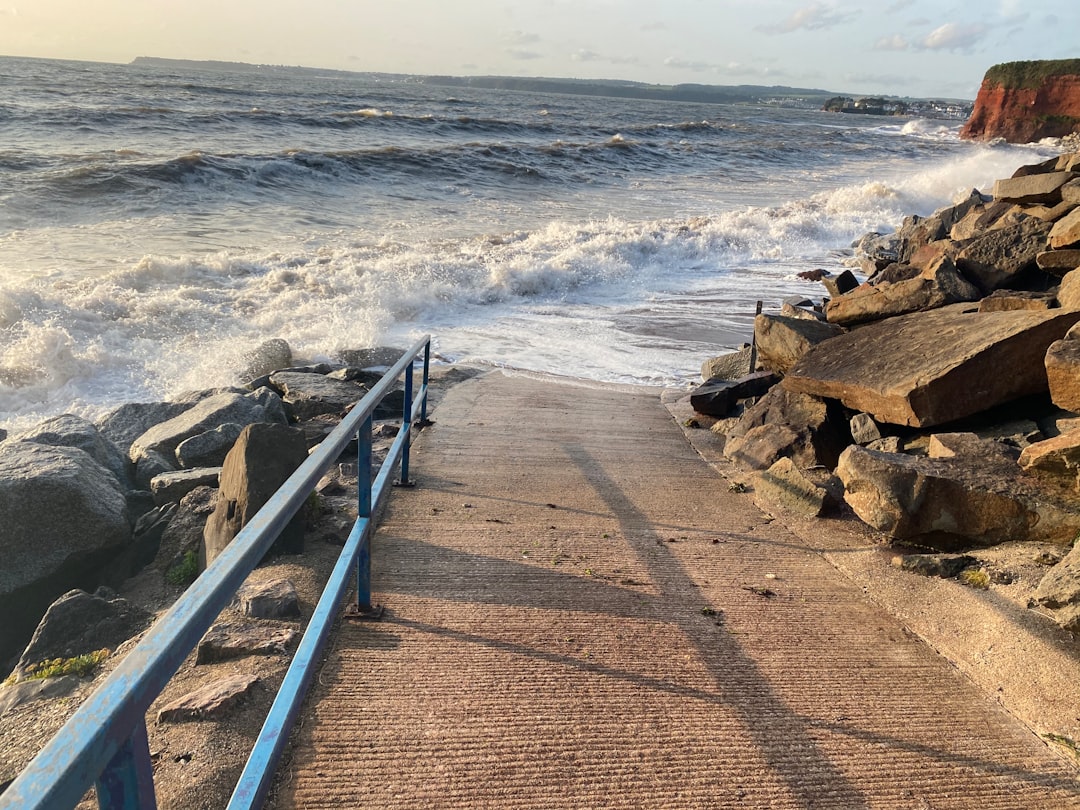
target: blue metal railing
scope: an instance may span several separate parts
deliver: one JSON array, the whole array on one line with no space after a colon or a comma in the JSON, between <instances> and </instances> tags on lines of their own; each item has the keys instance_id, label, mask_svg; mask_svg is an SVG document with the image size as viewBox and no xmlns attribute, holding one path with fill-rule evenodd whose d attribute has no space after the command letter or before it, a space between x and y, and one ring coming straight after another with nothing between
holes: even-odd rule
<instances>
[{"instance_id":1,"label":"blue metal railing","mask_svg":"<svg viewBox=\"0 0 1080 810\"><path fill-rule=\"evenodd\" d=\"M374 517L394 470L400 460L400 484L409 485L409 450L414 420L426 420L430 357L430 335L417 342L381 379L287 481L126 657L0 796L0 810L57 810L76 806L91 785L96 785L99 807L108 810L151 810L156 804L145 717L150 706L241 585L354 436L358 438L359 515L302 638L228 807L233 810L260 806L272 782L275 769L355 567L357 577L357 596L354 610L362 616L378 613L371 604L369 539ZM371 474L372 412L403 372L406 380L402 427L373 482ZM423 381L415 401L413 397L414 360L423 353Z\"/></svg>"}]
</instances>

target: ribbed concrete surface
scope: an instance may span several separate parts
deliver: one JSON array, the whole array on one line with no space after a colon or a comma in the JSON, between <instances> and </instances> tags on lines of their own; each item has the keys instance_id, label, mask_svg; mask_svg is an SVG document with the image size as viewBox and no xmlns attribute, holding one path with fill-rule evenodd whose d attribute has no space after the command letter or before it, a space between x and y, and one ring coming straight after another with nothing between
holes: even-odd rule
<instances>
[{"instance_id":1,"label":"ribbed concrete surface","mask_svg":"<svg viewBox=\"0 0 1080 810\"><path fill-rule=\"evenodd\" d=\"M591 389L495 374L457 386L449 393L417 445L415 490L396 492L375 544L374 587L390 615L381 623L344 624L318 680L274 799L278 808L1055 808L1080 807L1080 785L1075 770L785 530L762 516L695 455L655 394Z\"/></svg>"}]
</instances>

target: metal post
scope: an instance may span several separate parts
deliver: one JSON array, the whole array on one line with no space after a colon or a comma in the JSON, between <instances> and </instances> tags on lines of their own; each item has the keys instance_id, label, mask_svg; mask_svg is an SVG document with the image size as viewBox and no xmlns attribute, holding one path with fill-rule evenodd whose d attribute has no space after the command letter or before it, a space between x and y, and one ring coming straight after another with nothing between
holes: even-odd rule
<instances>
[{"instance_id":1,"label":"metal post","mask_svg":"<svg viewBox=\"0 0 1080 810\"><path fill-rule=\"evenodd\" d=\"M156 810L157 805L153 781L153 773L145 721L140 719L130 736L111 759L96 781L98 805L101 810Z\"/></svg>"},{"instance_id":2,"label":"metal post","mask_svg":"<svg viewBox=\"0 0 1080 810\"><path fill-rule=\"evenodd\" d=\"M762 314L763 302L759 300L756 302L755 323L755 327L752 331L750 362L749 373L752 374L756 372L757 353L756 338L756 316Z\"/></svg>"},{"instance_id":3,"label":"metal post","mask_svg":"<svg viewBox=\"0 0 1080 810\"><path fill-rule=\"evenodd\" d=\"M400 478L395 482L395 486L402 487L412 487L413 483L409 480L409 469L411 438L411 424L413 401L413 388L414 364L410 363L405 371L404 386L404 397L402 430L406 432L406 437L402 448L400 470Z\"/></svg>"},{"instance_id":4,"label":"metal post","mask_svg":"<svg viewBox=\"0 0 1080 810\"><path fill-rule=\"evenodd\" d=\"M369 413L358 431L358 519L370 521L372 513L372 481L371 477L372 459L372 417ZM357 612L364 613L371 611L370 564L369 543L365 540L361 545L357 560Z\"/></svg>"},{"instance_id":5,"label":"metal post","mask_svg":"<svg viewBox=\"0 0 1080 810\"><path fill-rule=\"evenodd\" d=\"M423 383L423 393L420 416L422 425L427 424L427 418L428 396L427 390L429 382L430 370L430 363L431 343L428 339L424 349L424 359L422 383Z\"/></svg>"}]
</instances>

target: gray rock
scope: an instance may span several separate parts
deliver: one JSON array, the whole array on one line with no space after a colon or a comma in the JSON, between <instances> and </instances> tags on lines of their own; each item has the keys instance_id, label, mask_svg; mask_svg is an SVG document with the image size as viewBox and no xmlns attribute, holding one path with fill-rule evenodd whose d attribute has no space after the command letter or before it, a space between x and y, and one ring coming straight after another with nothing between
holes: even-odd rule
<instances>
[{"instance_id":1,"label":"gray rock","mask_svg":"<svg viewBox=\"0 0 1080 810\"><path fill-rule=\"evenodd\" d=\"M970 555L958 554L907 554L893 557L892 565L903 570L929 577L935 577L949 579L956 577L966 568L976 564L978 560Z\"/></svg>"},{"instance_id":2,"label":"gray rock","mask_svg":"<svg viewBox=\"0 0 1080 810\"><path fill-rule=\"evenodd\" d=\"M278 392L267 386L262 386L255 389L248 397L256 402L264 408L265 414L264 421L285 424L289 424L289 416L285 405Z\"/></svg>"},{"instance_id":3,"label":"gray rock","mask_svg":"<svg viewBox=\"0 0 1080 810\"><path fill-rule=\"evenodd\" d=\"M127 487L129 481L127 460L114 443L106 438L94 424L78 416L66 414L48 420L11 438L12 441L31 442L46 445L78 448L83 451L113 474L122 486Z\"/></svg>"},{"instance_id":4,"label":"gray rock","mask_svg":"<svg viewBox=\"0 0 1080 810\"><path fill-rule=\"evenodd\" d=\"M265 423L246 426L225 460L220 478L219 497L213 513L207 520L203 538L203 558L208 566L290 476L308 457L306 442L300 431L283 425ZM291 553L302 552L305 517L301 509L292 519L282 532L274 546L276 550Z\"/></svg>"},{"instance_id":5,"label":"gray rock","mask_svg":"<svg viewBox=\"0 0 1080 810\"><path fill-rule=\"evenodd\" d=\"M23 652L14 670L15 677L20 680L26 677L34 665L53 659L67 659L105 649L113 650L148 626L151 617L149 613L121 598L98 596L77 589L65 593L50 606L35 631L30 643Z\"/></svg>"},{"instance_id":6,"label":"gray rock","mask_svg":"<svg viewBox=\"0 0 1080 810\"><path fill-rule=\"evenodd\" d=\"M114 444L127 457L131 445L136 439L152 427L176 417L190 408L191 404L171 402L159 402L157 403L130 403L122 405L95 422L100 433Z\"/></svg>"},{"instance_id":7,"label":"gray rock","mask_svg":"<svg viewBox=\"0 0 1080 810\"><path fill-rule=\"evenodd\" d=\"M154 467L166 459L175 459L169 468L176 469L175 452L178 445L185 440L227 423L245 425L266 421L266 411L257 401L238 393L223 393L214 395L200 401L178 416L154 426L136 439L131 446L129 456L136 465L136 482L145 488L149 488L150 470L142 463L143 459L155 459ZM165 470L155 469L152 474L157 474Z\"/></svg>"},{"instance_id":8,"label":"gray rock","mask_svg":"<svg viewBox=\"0 0 1080 810\"><path fill-rule=\"evenodd\" d=\"M175 451L176 457L182 469L213 467L221 467L225 457L239 436L244 426L236 423L225 423L205 432L193 436L179 443Z\"/></svg>"},{"instance_id":9,"label":"gray rock","mask_svg":"<svg viewBox=\"0 0 1080 810\"><path fill-rule=\"evenodd\" d=\"M83 684L83 680L73 674L64 676L24 681L8 685L0 689L0 717L20 706L37 701L63 697L72 693Z\"/></svg>"},{"instance_id":10,"label":"gray rock","mask_svg":"<svg viewBox=\"0 0 1080 810\"><path fill-rule=\"evenodd\" d=\"M157 716L157 723L172 723L193 720L216 719L221 717L250 694L253 688L260 679L254 675L238 674L216 679L210 684L167 704L160 709Z\"/></svg>"},{"instance_id":11,"label":"gray rock","mask_svg":"<svg viewBox=\"0 0 1080 810\"><path fill-rule=\"evenodd\" d=\"M245 616L262 619L277 619L300 618L299 598L295 586L287 579L275 579L261 583L246 583L237 594L240 610Z\"/></svg>"},{"instance_id":12,"label":"gray rock","mask_svg":"<svg viewBox=\"0 0 1080 810\"><path fill-rule=\"evenodd\" d=\"M75 587L93 588L99 583L103 568L131 541L132 531L123 490L113 475L80 449L8 441L0 445L0 557L4 561L0 571L0 613L5 619L0 625L0 661L21 651L39 619L54 599Z\"/></svg>"},{"instance_id":13,"label":"gray rock","mask_svg":"<svg viewBox=\"0 0 1080 810\"><path fill-rule=\"evenodd\" d=\"M1046 250L1051 225L1037 218L1024 216L1008 226L984 232L965 242L957 254L955 264L962 274L986 293L1005 286L1013 286L1022 273L1037 268L1037 256Z\"/></svg>"},{"instance_id":14,"label":"gray rock","mask_svg":"<svg viewBox=\"0 0 1080 810\"><path fill-rule=\"evenodd\" d=\"M364 387L355 383L328 379L324 374L318 374L282 371L272 374L270 379L273 386L283 392L283 399L298 420L303 421L321 414L344 412L362 398L368 392Z\"/></svg>"},{"instance_id":15,"label":"gray rock","mask_svg":"<svg viewBox=\"0 0 1080 810\"><path fill-rule=\"evenodd\" d=\"M245 364L240 377L245 381L252 380L292 365L293 361L291 348L285 340L278 338L274 338L264 342L245 355L243 359Z\"/></svg>"},{"instance_id":16,"label":"gray rock","mask_svg":"<svg viewBox=\"0 0 1080 810\"><path fill-rule=\"evenodd\" d=\"M881 440L883 436L879 427L870 414L860 413L853 416L849 423L852 438L855 443L861 445L866 445Z\"/></svg>"},{"instance_id":17,"label":"gray rock","mask_svg":"<svg viewBox=\"0 0 1080 810\"><path fill-rule=\"evenodd\" d=\"M750 344L744 344L738 351L720 355L705 361L702 366L701 373L703 380L735 380L746 376L751 373L750 367L752 351Z\"/></svg>"},{"instance_id":18,"label":"gray rock","mask_svg":"<svg viewBox=\"0 0 1080 810\"><path fill-rule=\"evenodd\" d=\"M186 495L198 487L215 487L219 485L222 467L204 467L163 473L156 476L150 482L151 491L156 505L160 506L166 504L177 503Z\"/></svg>"},{"instance_id":19,"label":"gray rock","mask_svg":"<svg viewBox=\"0 0 1080 810\"><path fill-rule=\"evenodd\" d=\"M347 365L362 368L385 367L393 366L405 352L405 350L392 347L375 347L352 350L343 350L338 353L337 359Z\"/></svg>"},{"instance_id":20,"label":"gray rock","mask_svg":"<svg viewBox=\"0 0 1080 810\"><path fill-rule=\"evenodd\" d=\"M690 400L692 408L698 413L718 418L726 417L735 407L739 400L762 395L779 381L779 377L771 372L762 371L734 380L710 380L691 391Z\"/></svg>"}]
</instances>

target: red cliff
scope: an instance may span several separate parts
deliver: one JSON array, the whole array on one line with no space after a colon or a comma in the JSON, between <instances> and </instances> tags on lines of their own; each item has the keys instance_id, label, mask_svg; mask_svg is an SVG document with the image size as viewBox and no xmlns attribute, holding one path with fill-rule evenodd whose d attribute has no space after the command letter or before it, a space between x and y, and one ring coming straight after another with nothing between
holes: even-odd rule
<instances>
[{"instance_id":1,"label":"red cliff","mask_svg":"<svg viewBox=\"0 0 1080 810\"><path fill-rule=\"evenodd\" d=\"M986 74L976 100L972 114L960 132L962 138L986 140L1000 137L1011 143L1027 143L1050 137L1061 137L1080 131L1080 59L1006 63L994 66Z\"/></svg>"}]
</instances>

